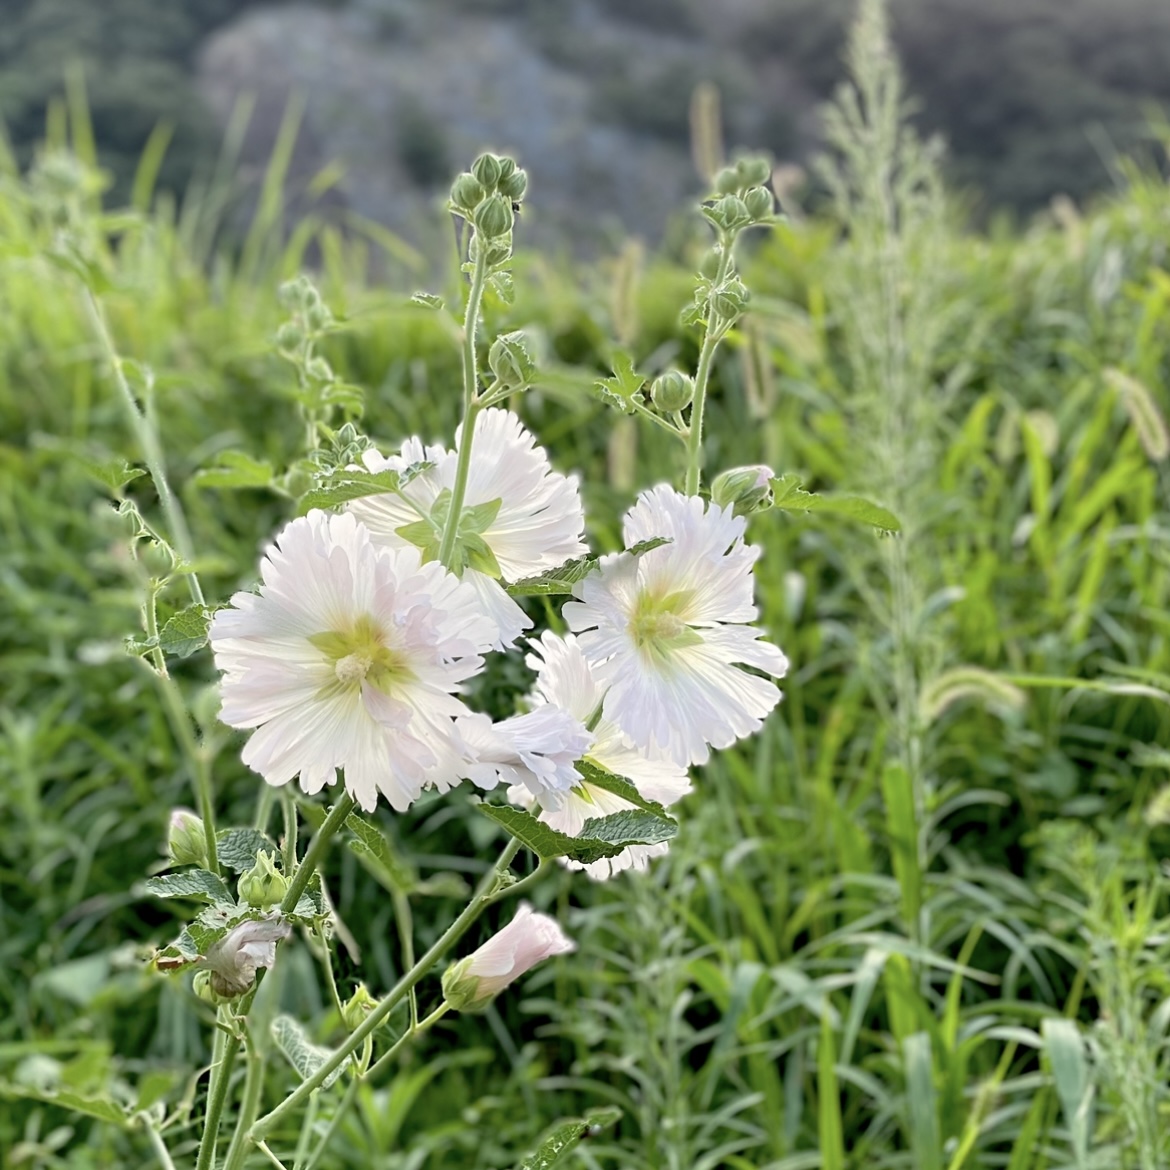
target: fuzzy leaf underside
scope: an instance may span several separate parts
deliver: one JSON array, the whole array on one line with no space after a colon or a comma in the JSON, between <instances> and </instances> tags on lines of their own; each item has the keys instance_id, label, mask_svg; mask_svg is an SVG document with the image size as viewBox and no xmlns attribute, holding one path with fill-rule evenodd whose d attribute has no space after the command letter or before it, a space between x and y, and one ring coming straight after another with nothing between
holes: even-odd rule
<instances>
[{"instance_id":1,"label":"fuzzy leaf underside","mask_svg":"<svg viewBox=\"0 0 1170 1170\"><path fill-rule=\"evenodd\" d=\"M295 1019L287 1015L279 1015L272 1021L271 1032L274 1041L295 1071L305 1080L314 1075L335 1053L333 1049L313 1044ZM345 1068L344 1062L325 1078L321 1086L326 1089L334 1084Z\"/></svg>"},{"instance_id":2,"label":"fuzzy leaf underside","mask_svg":"<svg viewBox=\"0 0 1170 1170\"><path fill-rule=\"evenodd\" d=\"M204 869L190 869L179 872L161 875L148 879L145 883L145 891L160 898L191 897L215 903L234 905L234 900L221 878Z\"/></svg>"},{"instance_id":3,"label":"fuzzy leaf underside","mask_svg":"<svg viewBox=\"0 0 1170 1170\"><path fill-rule=\"evenodd\" d=\"M614 1124L621 1117L621 1110L615 1106L592 1111L584 1117L560 1122L548 1132L537 1149L516 1166L516 1170L551 1170L562 1163L583 1138L599 1132L601 1128Z\"/></svg>"},{"instance_id":4,"label":"fuzzy leaf underside","mask_svg":"<svg viewBox=\"0 0 1170 1170\"><path fill-rule=\"evenodd\" d=\"M351 813L345 824L355 836L346 844L378 882L390 891L409 894L418 886L417 877L406 862L400 858L387 839L376 827L355 813Z\"/></svg>"},{"instance_id":5,"label":"fuzzy leaf underside","mask_svg":"<svg viewBox=\"0 0 1170 1170\"><path fill-rule=\"evenodd\" d=\"M217 833L217 854L220 864L239 874L253 867L258 852L263 851L275 856L278 848L266 835L255 829L249 828L228 828Z\"/></svg>"}]
</instances>

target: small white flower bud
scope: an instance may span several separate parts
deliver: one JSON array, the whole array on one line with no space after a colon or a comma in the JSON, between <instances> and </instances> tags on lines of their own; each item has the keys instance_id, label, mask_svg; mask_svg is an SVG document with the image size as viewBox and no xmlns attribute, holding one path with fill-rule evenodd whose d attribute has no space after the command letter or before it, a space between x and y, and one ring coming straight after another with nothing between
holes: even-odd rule
<instances>
[{"instance_id":1,"label":"small white flower bud","mask_svg":"<svg viewBox=\"0 0 1170 1170\"><path fill-rule=\"evenodd\" d=\"M732 505L735 515L745 515L770 507L772 500L771 481L774 474L769 467L761 465L726 470L716 477L712 485L711 494L712 501L722 509Z\"/></svg>"},{"instance_id":2,"label":"small white flower bud","mask_svg":"<svg viewBox=\"0 0 1170 1170\"><path fill-rule=\"evenodd\" d=\"M171 861L177 865L188 865L207 866L206 839L204 823L193 811L183 808L175 808L171 814L168 832L168 850Z\"/></svg>"},{"instance_id":3,"label":"small white flower bud","mask_svg":"<svg viewBox=\"0 0 1170 1170\"><path fill-rule=\"evenodd\" d=\"M442 986L446 1001L457 1011L481 1010L506 987L538 963L553 956L573 951L576 945L564 934L555 920L548 916L533 912L528 903L522 903L512 921L475 952L449 967L442 977Z\"/></svg>"}]
</instances>

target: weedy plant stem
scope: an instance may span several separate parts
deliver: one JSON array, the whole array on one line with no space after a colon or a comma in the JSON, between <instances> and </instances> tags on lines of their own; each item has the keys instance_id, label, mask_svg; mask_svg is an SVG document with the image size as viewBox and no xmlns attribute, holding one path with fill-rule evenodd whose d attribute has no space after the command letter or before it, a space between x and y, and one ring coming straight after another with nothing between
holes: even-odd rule
<instances>
[{"instance_id":1,"label":"weedy plant stem","mask_svg":"<svg viewBox=\"0 0 1170 1170\"><path fill-rule=\"evenodd\" d=\"M313 875L317 871L333 837L356 806L356 802L348 792L343 792L312 839L304 857L291 877L287 891L280 905L281 913L288 914L294 910Z\"/></svg>"},{"instance_id":2,"label":"weedy plant stem","mask_svg":"<svg viewBox=\"0 0 1170 1170\"><path fill-rule=\"evenodd\" d=\"M341 1044L330 1058L283 1102L252 1125L251 1135L254 1140L264 1138L282 1118L298 1107L375 1032L403 998L456 942L483 911L501 896L522 888L526 882L518 882L500 889L497 884L519 851L521 842L513 838L502 852L494 867L485 876L469 903L446 931L378 1004L367 1017Z\"/></svg>"}]
</instances>

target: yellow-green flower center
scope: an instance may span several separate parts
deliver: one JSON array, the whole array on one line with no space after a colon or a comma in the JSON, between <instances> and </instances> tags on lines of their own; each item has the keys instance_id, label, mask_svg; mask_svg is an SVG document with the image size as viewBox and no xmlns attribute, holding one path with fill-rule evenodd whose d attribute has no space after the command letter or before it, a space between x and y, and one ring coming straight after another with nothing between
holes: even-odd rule
<instances>
[{"instance_id":1,"label":"yellow-green flower center","mask_svg":"<svg viewBox=\"0 0 1170 1170\"><path fill-rule=\"evenodd\" d=\"M663 594L644 589L638 597L629 621L628 629L636 647L659 667L665 666L671 652L701 643L702 637L689 625L684 616L692 600L689 591L679 591Z\"/></svg>"},{"instance_id":2,"label":"yellow-green flower center","mask_svg":"<svg viewBox=\"0 0 1170 1170\"><path fill-rule=\"evenodd\" d=\"M373 618L363 614L346 630L327 632L311 636L309 641L321 651L332 666L337 685L344 689L357 689L366 681L382 692L389 693L396 684L411 680L413 676L404 655L386 645L384 631Z\"/></svg>"}]
</instances>

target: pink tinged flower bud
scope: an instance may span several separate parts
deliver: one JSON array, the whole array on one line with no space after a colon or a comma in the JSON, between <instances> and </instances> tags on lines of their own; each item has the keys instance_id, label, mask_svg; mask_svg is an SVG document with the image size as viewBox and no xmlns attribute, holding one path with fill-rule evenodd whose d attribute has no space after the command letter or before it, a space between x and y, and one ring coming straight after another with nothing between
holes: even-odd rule
<instances>
[{"instance_id":1,"label":"pink tinged flower bud","mask_svg":"<svg viewBox=\"0 0 1170 1170\"><path fill-rule=\"evenodd\" d=\"M291 927L279 914L265 919L245 921L238 924L210 948L207 954L198 961L198 965L210 971L209 988L221 997L234 998L244 994L253 986L258 968L270 968L275 962L277 943L291 935Z\"/></svg>"},{"instance_id":2,"label":"pink tinged flower bud","mask_svg":"<svg viewBox=\"0 0 1170 1170\"><path fill-rule=\"evenodd\" d=\"M206 843L206 835L203 821L192 811L184 808L175 808L171 814L168 831L168 851L172 862L177 865L192 865L205 866L207 862Z\"/></svg>"},{"instance_id":3,"label":"pink tinged flower bud","mask_svg":"<svg viewBox=\"0 0 1170 1170\"><path fill-rule=\"evenodd\" d=\"M510 984L538 963L556 955L572 952L576 946L563 932L553 918L533 911L529 903L522 903L511 922L475 952L452 965L443 975L442 986L446 1000L456 1011L480 1010Z\"/></svg>"}]
</instances>

